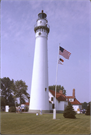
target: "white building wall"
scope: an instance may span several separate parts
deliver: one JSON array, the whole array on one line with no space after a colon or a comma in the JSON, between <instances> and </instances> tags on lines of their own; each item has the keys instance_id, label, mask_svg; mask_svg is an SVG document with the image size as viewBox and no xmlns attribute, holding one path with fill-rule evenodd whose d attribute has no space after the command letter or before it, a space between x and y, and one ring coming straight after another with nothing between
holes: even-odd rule
<instances>
[{"instance_id":1,"label":"white building wall","mask_svg":"<svg viewBox=\"0 0 91 135\"><path fill-rule=\"evenodd\" d=\"M61 101L59 102L56 98L56 110L60 111L64 111L65 107L68 105L68 101ZM55 98L51 93L49 90L49 101L53 102L51 103L53 104L54 103L55 105ZM51 101L51 96L52 98L53 96L54 101ZM49 111L51 108L50 103L49 105Z\"/></svg>"},{"instance_id":2,"label":"white building wall","mask_svg":"<svg viewBox=\"0 0 91 135\"><path fill-rule=\"evenodd\" d=\"M82 108L82 105L72 105L75 111L77 111L78 107L81 111Z\"/></svg>"},{"instance_id":3,"label":"white building wall","mask_svg":"<svg viewBox=\"0 0 91 135\"><path fill-rule=\"evenodd\" d=\"M68 105L68 101L65 101L64 104L64 110Z\"/></svg>"},{"instance_id":4,"label":"white building wall","mask_svg":"<svg viewBox=\"0 0 91 135\"><path fill-rule=\"evenodd\" d=\"M52 103L49 102L49 110L53 110L52 107Z\"/></svg>"},{"instance_id":5,"label":"white building wall","mask_svg":"<svg viewBox=\"0 0 91 135\"><path fill-rule=\"evenodd\" d=\"M75 112L76 110L77 112L77 110L79 107L79 105L72 105L72 106Z\"/></svg>"},{"instance_id":6,"label":"white building wall","mask_svg":"<svg viewBox=\"0 0 91 135\"><path fill-rule=\"evenodd\" d=\"M64 110L68 104L68 102L66 101L59 101L61 102L57 101L57 110L59 110L64 111Z\"/></svg>"},{"instance_id":7,"label":"white building wall","mask_svg":"<svg viewBox=\"0 0 91 135\"><path fill-rule=\"evenodd\" d=\"M61 102L57 101L57 110L59 110L63 111L64 109L64 101L59 101Z\"/></svg>"},{"instance_id":8,"label":"white building wall","mask_svg":"<svg viewBox=\"0 0 91 135\"><path fill-rule=\"evenodd\" d=\"M82 105L79 105L79 109L81 110L82 109Z\"/></svg>"},{"instance_id":9,"label":"white building wall","mask_svg":"<svg viewBox=\"0 0 91 135\"><path fill-rule=\"evenodd\" d=\"M49 92L49 100L50 102L51 100L52 105L54 102L53 100L52 102L51 99L52 96L54 101L54 95L53 97L53 95L52 95L50 91Z\"/></svg>"}]
</instances>

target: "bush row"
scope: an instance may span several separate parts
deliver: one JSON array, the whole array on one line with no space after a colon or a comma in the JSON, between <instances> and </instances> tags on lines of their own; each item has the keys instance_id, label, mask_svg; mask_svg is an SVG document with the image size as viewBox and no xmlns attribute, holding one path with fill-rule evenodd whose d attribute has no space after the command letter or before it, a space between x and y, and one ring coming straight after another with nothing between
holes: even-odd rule
<instances>
[{"instance_id":1,"label":"bush row","mask_svg":"<svg viewBox=\"0 0 91 135\"><path fill-rule=\"evenodd\" d=\"M16 110L15 106L11 106L9 109L9 112L16 112ZM28 111L28 107L26 105L25 109L26 113Z\"/></svg>"}]
</instances>

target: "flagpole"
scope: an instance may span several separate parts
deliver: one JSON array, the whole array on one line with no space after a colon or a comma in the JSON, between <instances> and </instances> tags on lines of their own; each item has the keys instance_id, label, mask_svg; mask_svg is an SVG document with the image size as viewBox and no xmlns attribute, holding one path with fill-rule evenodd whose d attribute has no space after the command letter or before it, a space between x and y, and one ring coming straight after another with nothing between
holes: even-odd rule
<instances>
[{"instance_id":1,"label":"flagpole","mask_svg":"<svg viewBox=\"0 0 91 135\"><path fill-rule=\"evenodd\" d=\"M60 44L59 42L58 51L57 62L56 73L56 77L55 90L55 105L53 111L53 119L56 119L56 93L57 81L58 68L59 53L59 48Z\"/></svg>"}]
</instances>

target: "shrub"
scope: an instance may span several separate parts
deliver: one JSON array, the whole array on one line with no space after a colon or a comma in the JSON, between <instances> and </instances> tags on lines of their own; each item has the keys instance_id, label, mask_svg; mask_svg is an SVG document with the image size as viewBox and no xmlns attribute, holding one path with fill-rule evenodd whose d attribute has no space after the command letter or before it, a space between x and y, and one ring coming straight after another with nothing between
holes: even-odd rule
<instances>
[{"instance_id":1,"label":"shrub","mask_svg":"<svg viewBox=\"0 0 91 135\"><path fill-rule=\"evenodd\" d=\"M28 107L26 105L25 110L27 113L28 111Z\"/></svg>"},{"instance_id":2,"label":"shrub","mask_svg":"<svg viewBox=\"0 0 91 135\"><path fill-rule=\"evenodd\" d=\"M13 106L11 106L9 110L9 112L16 112L16 108Z\"/></svg>"},{"instance_id":3,"label":"shrub","mask_svg":"<svg viewBox=\"0 0 91 135\"><path fill-rule=\"evenodd\" d=\"M69 102L67 107L65 109L63 113L63 116L66 118L77 118L75 117L76 113L73 108L70 102Z\"/></svg>"},{"instance_id":4,"label":"shrub","mask_svg":"<svg viewBox=\"0 0 91 135\"><path fill-rule=\"evenodd\" d=\"M88 107L87 105L87 110L85 115L90 115L91 104L89 103Z\"/></svg>"}]
</instances>

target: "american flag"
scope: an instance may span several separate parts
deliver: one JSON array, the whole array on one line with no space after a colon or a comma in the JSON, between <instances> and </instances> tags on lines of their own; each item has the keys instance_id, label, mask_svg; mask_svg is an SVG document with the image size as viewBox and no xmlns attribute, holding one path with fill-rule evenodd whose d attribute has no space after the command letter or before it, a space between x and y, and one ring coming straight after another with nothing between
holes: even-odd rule
<instances>
[{"instance_id":1,"label":"american flag","mask_svg":"<svg viewBox=\"0 0 91 135\"><path fill-rule=\"evenodd\" d=\"M59 55L62 55L64 58L69 59L69 58L71 54L71 53L66 50L60 46L59 49Z\"/></svg>"}]
</instances>

